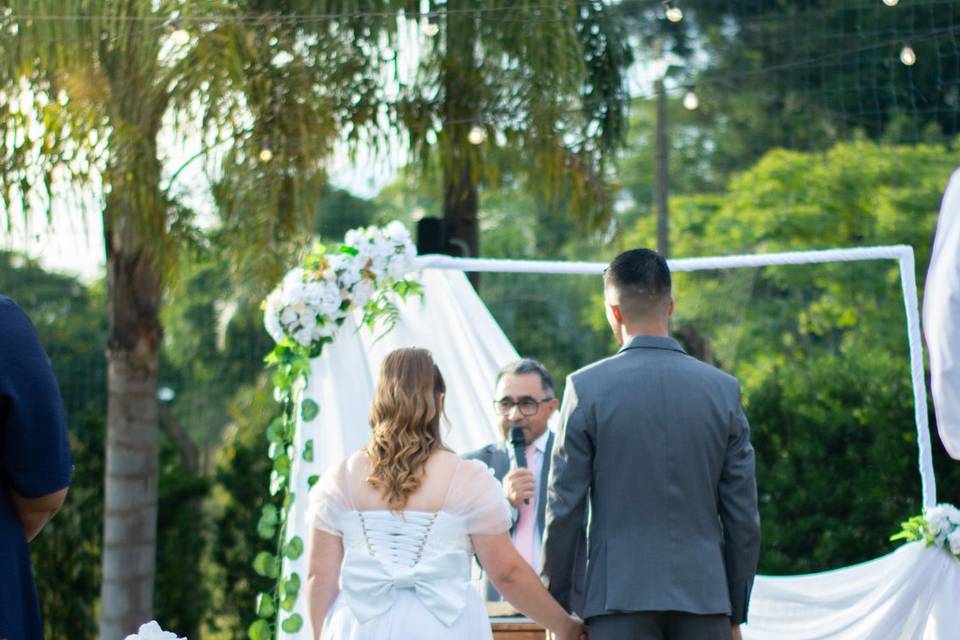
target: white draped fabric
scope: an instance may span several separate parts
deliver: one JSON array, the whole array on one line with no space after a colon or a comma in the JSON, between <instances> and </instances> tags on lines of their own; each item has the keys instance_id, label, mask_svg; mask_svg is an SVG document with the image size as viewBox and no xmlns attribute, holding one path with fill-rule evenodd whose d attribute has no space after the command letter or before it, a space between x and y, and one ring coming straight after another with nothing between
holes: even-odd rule
<instances>
[{"instance_id":1,"label":"white draped fabric","mask_svg":"<svg viewBox=\"0 0 960 640\"><path fill-rule=\"evenodd\" d=\"M930 362L931 390L940 437L948 453L955 459L960 460L960 169L952 177L944 195L924 290L923 321Z\"/></svg>"},{"instance_id":2,"label":"white draped fabric","mask_svg":"<svg viewBox=\"0 0 960 640\"><path fill-rule=\"evenodd\" d=\"M313 440L314 459L310 463L297 456L293 473L294 505L288 520L291 532L306 541L309 534L305 517L308 478L329 468L331 464L363 445L368 438L367 413L379 364L387 352L404 345L429 348L445 376L448 388L446 411L451 425L445 440L460 453L492 441L497 437L491 409L495 371L518 355L460 271L424 269L425 299L404 302L396 328L377 341L367 330L345 326L312 367L309 383L301 395L319 403L319 415L308 422L299 421L296 448L302 452L307 440ZM864 564L808 576L758 577L744 635L747 640L943 640L960 637L960 564L941 550L912 543L889 555ZM921 471L925 471L924 502L933 505L935 493L928 452L921 452ZM306 577L306 556L288 566ZM306 596L299 597L296 610L307 620ZM908 315L916 313L916 301L905 293ZM954 422L952 437L960 448L960 424ZM295 637L312 638L309 622ZM954 179L952 195L955 204L960 198L960 187ZM954 214L954 252L960 225ZM918 422L918 431L924 436L925 422ZM956 252L947 256L956 268Z\"/></svg>"},{"instance_id":3,"label":"white draped fabric","mask_svg":"<svg viewBox=\"0 0 960 640\"><path fill-rule=\"evenodd\" d=\"M744 640L946 640L960 637L960 564L942 549L926 547L920 542L905 545L889 555L859 565L811 575L776 577L758 576L751 599L748 624L743 629Z\"/></svg>"}]
</instances>

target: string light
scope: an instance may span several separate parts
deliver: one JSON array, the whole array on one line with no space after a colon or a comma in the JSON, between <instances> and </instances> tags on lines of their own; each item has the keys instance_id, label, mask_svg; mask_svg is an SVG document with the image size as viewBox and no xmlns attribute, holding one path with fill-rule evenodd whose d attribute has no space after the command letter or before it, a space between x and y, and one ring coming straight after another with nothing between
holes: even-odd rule
<instances>
[{"instance_id":1,"label":"string light","mask_svg":"<svg viewBox=\"0 0 960 640\"><path fill-rule=\"evenodd\" d=\"M167 27L170 32L170 39L173 44L177 46L184 46L190 42L190 34L182 25L180 18L179 17L173 19L168 22Z\"/></svg>"},{"instance_id":2,"label":"string light","mask_svg":"<svg viewBox=\"0 0 960 640\"><path fill-rule=\"evenodd\" d=\"M695 92L691 89L687 91L682 100L682 103L685 108L692 111L697 109L700 103L699 99Z\"/></svg>"},{"instance_id":3,"label":"string light","mask_svg":"<svg viewBox=\"0 0 960 640\"><path fill-rule=\"evenodd\" d=\"M470 144L477 145L482 144L486 138L486 134L482 128L478 126L473 126L470 130L467 137Z\"/></svg>"},{"instance_id":4,"label":"string light","mask_svg":"<svg viewBox=\"0 0 960 640\"><path fill-rule=\"evenodd\" d=\"M273 158L273 154L271 150L267 148L265 148L260 151L258 158L265 163L270 162Z\"/></svg>"},{"instance_id":5,"label":"string light","mask_svg":"<svg viewBox=\"0 0 960 640\"><path fill-rule=\"evenodd\" d=\"M430 12L427 16L427 20L422 25L421 30L424 35L430 38L436 37L440 30L439 25L437 21L436 14Z\"/></svg>"},{"instance_id":6,"label":"string light","mask_svg":"<svg viewBox=\"0 0 960 640\"><path fill-rule=\"evenodd\" d=\"M897 6L899 2L899 0L882 0L884 5L891 7Z\"/></svg>"},{"instance_id":7,"label":"string light","mask_svg":"<svg viewBox=\"0 0 960 640\"><path fill-rule=\"evenodd\" d=\"M905 45L902 49L899 56L900 60L903 64L907 66L911 66L915 64L917 60L916 55L914 51L909 45Z\"/></svg>"},{"instance_id":8,"label":"string light","mask_svg":"<svg viewBox=\"0 0 960 640\"><path fill-rule=\"evenodd\" d=\"M683 13L681 9L677 7L672 6L668 0L662 4L665 8L665 16L670 22L677 23L683 20Z\"/></svg>"}]
</instances>

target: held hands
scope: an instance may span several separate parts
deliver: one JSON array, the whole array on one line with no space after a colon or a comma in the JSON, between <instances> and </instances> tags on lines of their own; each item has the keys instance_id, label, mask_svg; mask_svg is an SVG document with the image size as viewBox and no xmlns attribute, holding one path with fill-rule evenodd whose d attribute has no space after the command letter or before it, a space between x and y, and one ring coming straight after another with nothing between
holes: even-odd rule
<instances>
[{"instance_id":1,"label":"held hands","mask_svg":"<svg viewBox=\"0 0 960 640\"><path fill-rule=\"evenodd\" d=\"M562 630L548 634L549 640L588 640L588 635L584 622L577 616L572 614L568 616L567 623Z\"/></svg>"},{"instance_id":2,"label":"held hands","mask_svg":"<svg viewBox=\"0 0 960 640\"><path fill-rule=\"evenodd\" d=\"M534 496L535 490L535 478L533 472L527 468L514 468L504 477L503 484L504 490L508 500L513 507L519 509L524 500L527 500Z\"/></svg>"}]
</instances>

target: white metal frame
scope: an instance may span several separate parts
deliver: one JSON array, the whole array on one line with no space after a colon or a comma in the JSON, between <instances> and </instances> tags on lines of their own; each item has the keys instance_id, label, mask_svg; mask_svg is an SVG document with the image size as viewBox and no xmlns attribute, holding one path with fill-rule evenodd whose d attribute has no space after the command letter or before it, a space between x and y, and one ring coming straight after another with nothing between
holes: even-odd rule
<instances>
[{"instance_id":1,"label":"white metal frame","mask_svg":"<svg viewBox=\"0 0 960 640\"><path fill-rule=\"evenodd\" d=\"M896 260L898 264L906 316L911 372L919 453L919 466L922 483L923 507L928 508L936 505L936 486L933 468L924 372L919 306L916 284L914 253L912 247L905 245L762 254L676 259L668 261L672 271L693 271L755 267L877 260ZM607 263L481 259L428 255L417 257L417 269L450 269L471 272L489 272L600 275Z\"/></svg>"}]
</instances>

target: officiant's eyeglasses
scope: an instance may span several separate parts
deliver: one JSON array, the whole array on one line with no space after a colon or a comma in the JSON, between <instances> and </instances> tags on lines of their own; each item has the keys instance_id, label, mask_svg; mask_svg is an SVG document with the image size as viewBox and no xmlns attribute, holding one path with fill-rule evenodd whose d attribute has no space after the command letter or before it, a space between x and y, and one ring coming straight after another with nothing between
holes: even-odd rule
<instances>
[{"instance_id":1,"label":"officiant's eyeglasses","mask_svg":"<svg viewBox=\"0 0 960 640\"><path fill-rule=\"evenodd\" d=\"M524 397L516 402L509 398L504 398L494 401L494 407L497 414L503 416L509 415L513 408L517 407L521 415L527 417L535 415L539 409L540 404L552 401L555 398L546 398L539 400L528 397Z\"/></svg>"}]
</instances>

